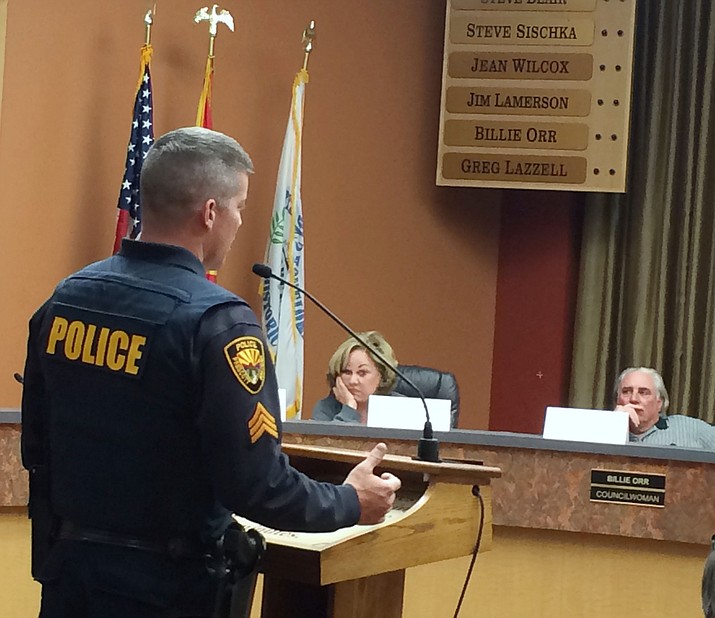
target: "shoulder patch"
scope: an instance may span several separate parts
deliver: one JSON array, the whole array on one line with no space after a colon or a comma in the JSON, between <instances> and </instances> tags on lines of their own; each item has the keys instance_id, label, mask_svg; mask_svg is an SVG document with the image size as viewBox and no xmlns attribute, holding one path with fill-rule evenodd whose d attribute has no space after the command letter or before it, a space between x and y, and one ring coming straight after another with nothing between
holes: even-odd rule
<instances>
[{"instance_id":1,"label":"shoulder patch","mask_svg":"<svg viewBox=\"0 0 715 618\"><path fill-rule=\"evenodd\" d=\"M254 445L262 435L266 433L278 440L278 428L274 417L268 411L261 402L258 402L254 412L248 422L248 426L251 442Z\"/></svg>"},{"instance_id":2,"label":"shoulder patch","mask_svg":"<svg viewBox=\"0 0 715 618\"><path fill-rule=\"evenodd\" d=\"M233 340L224 347L224 353L230 367L239 383L251 394L256 394L260 392L264 384L266 367L263 342L259 338L251 336L244 336Z\"/></svg>"}]
</instances>

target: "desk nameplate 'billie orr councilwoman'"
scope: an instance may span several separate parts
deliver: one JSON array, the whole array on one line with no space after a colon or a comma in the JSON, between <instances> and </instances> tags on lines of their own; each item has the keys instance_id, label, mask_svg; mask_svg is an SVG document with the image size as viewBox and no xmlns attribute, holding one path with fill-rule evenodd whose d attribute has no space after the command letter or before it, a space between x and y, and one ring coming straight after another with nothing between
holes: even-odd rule
<instances>
[{"instance_id":1,"label":"desk nameplate 'billie orr councilwoman'","mask_svg":"<svg viewBox=\"0 0 715 618\"><path fill-rule=\"evenodd\" d=\"M626 188L628 143L636 0L454 0L447 1L439 141L436 181L438 185L609 192L624 192ZM495 166L466 164L470 161L500 162Z\"/></svg>"},{"instance_id":2,"label":"desk nameplate 'billie orr councilwoman'","mask_svg":"<svg viewBox=\"0 0 715 618\"><path fill-rule=\"evenodd\" d=\"M590 498L591 502L605 502L644 506L665 507L665 490L666 476L661 474L641 473L640 472L593 469L591 473Z\"/></svg>"}]
</instances>

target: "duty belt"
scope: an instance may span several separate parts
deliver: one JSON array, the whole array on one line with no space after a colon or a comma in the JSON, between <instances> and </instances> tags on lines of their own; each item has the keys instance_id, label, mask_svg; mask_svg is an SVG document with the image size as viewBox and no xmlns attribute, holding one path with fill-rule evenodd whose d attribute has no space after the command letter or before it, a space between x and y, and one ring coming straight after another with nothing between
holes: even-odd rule
<instances>
[{"instance_id":1,"label":"duty belt","mask_svg":"<svg viewBox=\"0 0 715 618\"><path fill-rule=\"evenodd\" d=\"M58 538L66 540L89 542L136 549L166 555L174 559L183 558L197 558L204 554L204 549L197 539L191 539L187 537L177 537L161 541L121 534L110 531L79 525L69 521L62 521L59 527Z\"/></svg>"}]
</instances>

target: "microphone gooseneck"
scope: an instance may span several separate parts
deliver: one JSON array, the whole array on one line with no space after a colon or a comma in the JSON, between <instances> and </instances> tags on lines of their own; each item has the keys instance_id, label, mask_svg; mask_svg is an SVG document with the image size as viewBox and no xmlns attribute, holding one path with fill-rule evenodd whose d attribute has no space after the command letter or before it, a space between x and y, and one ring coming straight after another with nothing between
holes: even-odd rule
<instances>
[{"instance_id":1,"label":"microphone gooseneck","mask_svg":"<svg viewBox=\"0 0 715 618\"><path fill-rule=\"evenodd\" d=\"M427 405L424 395L414 382L408 378L395 366L384 357L380 351L369 345L352 329L320 301L307 291L284 278L275 274L267 264L255 263L252 268L253 273L265 279L272 278L285 284L303 294L337 324L346 331L389 368L416 392L424 407L426 420L422 436L419 440L416 459L434 462L439 462L439 441L435 439Z\"/></svg>"}]
</instances>

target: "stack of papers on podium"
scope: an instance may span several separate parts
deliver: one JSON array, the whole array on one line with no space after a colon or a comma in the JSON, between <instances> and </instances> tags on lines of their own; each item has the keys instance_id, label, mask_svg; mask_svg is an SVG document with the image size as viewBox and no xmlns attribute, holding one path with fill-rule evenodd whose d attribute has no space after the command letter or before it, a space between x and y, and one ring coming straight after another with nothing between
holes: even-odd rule
<instances>
[{"instance_id":1,"label":"stack of papers on podium","mask_svg":"<svg viewBox=\"0 0 715 618\"><path fill-rule=\"evenodd\" d=\"M426 419L424 406L420 398L380 395L371 395L368 401L367 426L384 428L423 429ZM426 401L434 431L450 432L451 418L451 401L447 399L428 399Z\"/></svg>"},{"instance_id":2,"label":"stack of papers on podium","mask_svg":"<svg viewBox=\"0 0 715 618\"><path fill-rule=\"evenodd\" d=\"M280 411L280 415L281 421L286 422L287 404L287 393L286 389L279 388L278 390Z\"/></svg>"},{"instance_id":3,"label":"stack of papers on podium","mask_svg":"<svg viewBox=\"0 0 715 618\"><path fill-rule=\"evenodd\" d=\"M553 407L547 407L543 434L543 438L550 439L611 444L627 444L629 437L629 416L627 412L619 411Z\"/></svg>"}]
</instances>

